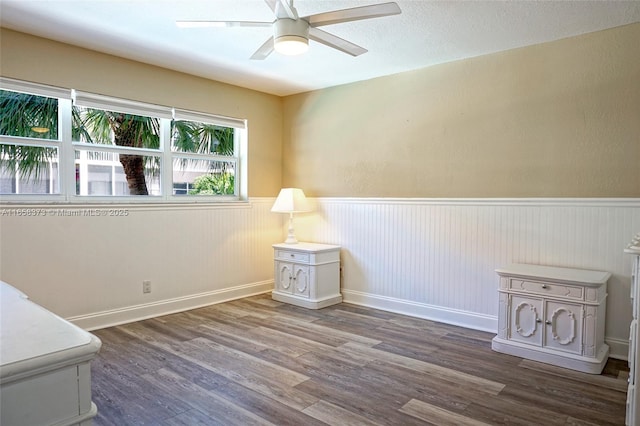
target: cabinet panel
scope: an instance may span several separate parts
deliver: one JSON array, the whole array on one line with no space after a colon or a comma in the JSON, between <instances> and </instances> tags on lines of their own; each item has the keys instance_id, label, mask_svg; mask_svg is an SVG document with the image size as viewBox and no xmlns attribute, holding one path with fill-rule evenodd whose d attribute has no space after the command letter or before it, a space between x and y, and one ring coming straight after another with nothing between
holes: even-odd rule
<instances>
[{"instance_id":1,"label":"cabinet panel","mask_svg":"<svg viewBox=\"0 0 640 426\"><path fill-rule=\"evenodd\" d=\"M292 279L293 273L292 268L292 264L280 262L276 262L276 277L275 282L277 291L288 293L292 293L293 289L292 284Z\"/></svg>"},{"instance_id":2,"label":"cabinet panel","mask_svg":"<svg viewBox=\"0 0 640 426\"><path fill-rule=\"evenodd\" d=\"M565 302L547 301L545 305L546 328L545 333L544 346L555 349L574 353L578 354L582 354L582 336L583 313L582 306L571 304Z\"/></svg>"},{"instance_id":3,"label":"cabinet panel","mask_svg":"<svg viewBox=\"0 0 640 426\"><path fill-rule=\"evenodd\" d=\"M637 319L633 319L630 326L629 348L628 353L629 377L629 384L635 384L636 379L635 375L636 365L636 361L635 356L637 349Z\"/></svg>"},{"instance_id":4,"label":"cabinet panel","mask_svg":"<svg viewBox=\"0 0 640 426\"><path fill-rule=\"evenodd\" d=\"M511 302L510 339L516 341L539 346L542 342L542 330L541 325L542 307L542 303L541 299L512 295Z\"/></svg>"},{"instance_id":5,"label":"cabinet panel","mask_svg":"<svg viewBox=\"0 0 640 426\"><path fill-rule=\"evenodd\" d=\"M632 267L632 272L630 288L630 294L632 306L632 314L633 318L638 318L638 304L636 300L637 296L638 276L638 261L640 260L640 256L633 258Z\"/></svg>"},{"instance_id":6,"label":"cabinet panel","mask_svg":"<svg viewBox=\"0 0 640 426\"><path fill-rule=\"evenodd\" d=\"M640 326L638 317L640 314L638 305L640 304L640 233L638 233L624 251L629 254L633 255L632 262L630 290L633 317L630 325L628 358L629 372L626 411L626 426L637 426L640 421L640 393L638 390L638 370L640 367L640 354L638 351L638 342L640 330Z\"/></svg>"},{"instance_id":7,"label":"cabinet panel","mask_svg":"<svg viewBox=\"0 0 640 426\"><path fill-rule=\"evenodd\" d=\"M630 384L627 391L626 412L626 419L625 424L628 426L635 426L636 424L635 420L636 416L635 410L636 412L635 398L636 400L635 391L635 385Z\"/></svg>"},{"instance_id":8,"label":"cabinet panel","mask_svg":"<svg viewBox=\"0 0 640 426\"><path fill-rule=\"evenodd\" d=\"M307 266L294 265L293 272L293 294L304 297L309 297L310 293L311 281L310 283L309 267Z\"/></svg>"}]
</instances>

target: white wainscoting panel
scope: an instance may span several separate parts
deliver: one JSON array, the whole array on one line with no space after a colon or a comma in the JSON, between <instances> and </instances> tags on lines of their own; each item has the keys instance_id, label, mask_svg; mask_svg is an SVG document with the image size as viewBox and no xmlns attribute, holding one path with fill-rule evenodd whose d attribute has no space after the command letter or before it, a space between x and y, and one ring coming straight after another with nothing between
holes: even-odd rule
<instances>
[{"instance_id":1,"label":"white wainscoting panel","mask_svg":"<svg viewBox=\"0 0 640 426\"><path fill-rule=\"evenodd\" d=\"M391 199L318 198L316 212L296 215L295 228L299 240L342 245L342 289L345 301L493 332L497 330L498 280L494 268L513 262L610 271L613 275L609 283L606 335L614 357L625 358L627 353L628 329L631 318L629 294L631 262L622 251L632 235L640 231L640 199Z\"/></svg>"},{"instance_id":2,"label":"white wainscoting panel","mask_svg":"<svg viewBox=\"0 0 640 426\"><path fill-rule=\"evenodd\" d=\"M44 213L36 216L27 216L16 213L19 205L3 205L0 217L0 278L27 294L33 301L87 329L93 329L188 309L271 290L273 286L273 244L283 238L284 215L269 212L274 198L252 198L249 202L223 203L96 205L83 206L57 205L28 206L32 210ZM95 211L125 211L126 215L91 215ZM152 293L142 294L142 282L151 281Z\"/></svg>"}]
</instances>

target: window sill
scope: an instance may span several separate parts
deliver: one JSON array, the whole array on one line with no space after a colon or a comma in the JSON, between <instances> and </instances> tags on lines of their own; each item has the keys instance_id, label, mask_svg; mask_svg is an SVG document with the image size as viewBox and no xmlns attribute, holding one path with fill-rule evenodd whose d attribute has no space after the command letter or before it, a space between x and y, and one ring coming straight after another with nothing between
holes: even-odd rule
<instances>
[{"instance_id":1,"label":"window sill","mask_svg":"<svg viewBox=\"0 0 640 426\"><path fill-rule=\"evenodd\" d=\"M19 200L0 197L0 208L5 213L9 210L30 210L39 211L41 216L46 216L46 212L51 211L53 215L56 210L108 209L145 210L171 210L194 209L217 209L248 208L252 206L248 200L234 199L215 200L210 198L193 200L168 200L157 197L153 199L129 198L111 198L107 199L94 197L80 200L65 200L58 198L48 201L44 201L40 198L36 200Z\"/></svg>"}]
</instances>

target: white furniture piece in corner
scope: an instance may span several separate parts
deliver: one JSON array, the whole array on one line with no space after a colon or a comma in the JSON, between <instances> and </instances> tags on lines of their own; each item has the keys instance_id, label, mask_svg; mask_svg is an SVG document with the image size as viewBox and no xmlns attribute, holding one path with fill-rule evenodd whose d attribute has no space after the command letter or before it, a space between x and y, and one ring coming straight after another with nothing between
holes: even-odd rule
<instances>
[{"instance_id":1,"label":"white furniture piece in corner","mask_svg":"<svg viewBox=\"0 0 640 426\"><path fill-rule=\"evenodd\" d=\"M492 340L492 350L592 374L600 374L608 358L610 348L604 342L607 284L611 274L607 272L523 264L514 264L496 269L499 278L499 296L498 335Z\"/></svg>"},{"instance_id":2,"label":"white furniture piece in corner","mask_svg":"<svg viewBox=\"0 0 640 426\"><path fill-rule=\"evenodd\" d=\"M0 280L0 425L5 426L39 426L44 425L67 426L90 426L97 411L96 405L91 401L90 362L100 349L101 343L98 338L30 301L26 295Z\"/></svg>"},{"instance_id":3,"label":"white furniture piece in corner","mask_svg":"<svg viewBox=\"0 0 640 426\"><path fill-rule=\"evenodd\" d=\"M632 320L630 326L629 348L628 357L629 373L627 397L626 408L626 426L640 426L640 412L638 411L640 406L640 396L638 372L640 365L640 353L637 349L639 334L638 319L639 315L640 289L640 233L638 233L624 251L624 252L633 256L632 261L632 270L630 292L632 307Z\"/></svg>"},{"instance_id":4,"label":"white furniture piece in corner","mask_svg":"<svg viewBox=\"0 0 640 426\"><path fill-rule=\"evenodd\" d=\"M305 242L301 242L294 244L273 244L275 263L275 283L272 298L278 301L284 302L311 309L318 309L342 302L342 296L340 292L340 246Z\"/></svg>"}]
</instances>

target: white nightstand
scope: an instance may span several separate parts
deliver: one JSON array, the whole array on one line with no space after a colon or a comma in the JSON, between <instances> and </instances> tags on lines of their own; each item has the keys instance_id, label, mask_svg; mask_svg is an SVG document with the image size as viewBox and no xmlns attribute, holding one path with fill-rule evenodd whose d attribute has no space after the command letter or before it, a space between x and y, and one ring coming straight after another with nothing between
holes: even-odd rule
<instances>
[{"instance_id":1,"label":"white nightstand","mask_svg":"<svg viewBox=\"0 0 640 426\"><path fill-rule=\"evenodd\" d=\"M496 270L500 278L499 294L498 335L492 340L492 348L496 351L593 374L600 374L609 356L609 347L604 341L607 288L607 282L611 275L607 272L522 264L513 264Z\"/></svg>"},{"instance_id":2,"label":"white nightstand","mask_svg":"<svg viewBox=\"0 0 640 426\"><path fill-rule=\"evenodd\" d=\"M340 291L340 246L303 242L295 244L274 244L275 274L275 283L272 298L278 301L284 302L311 309L318 309L342 302L342 297Z\"/></svg>"}]
</instances>

